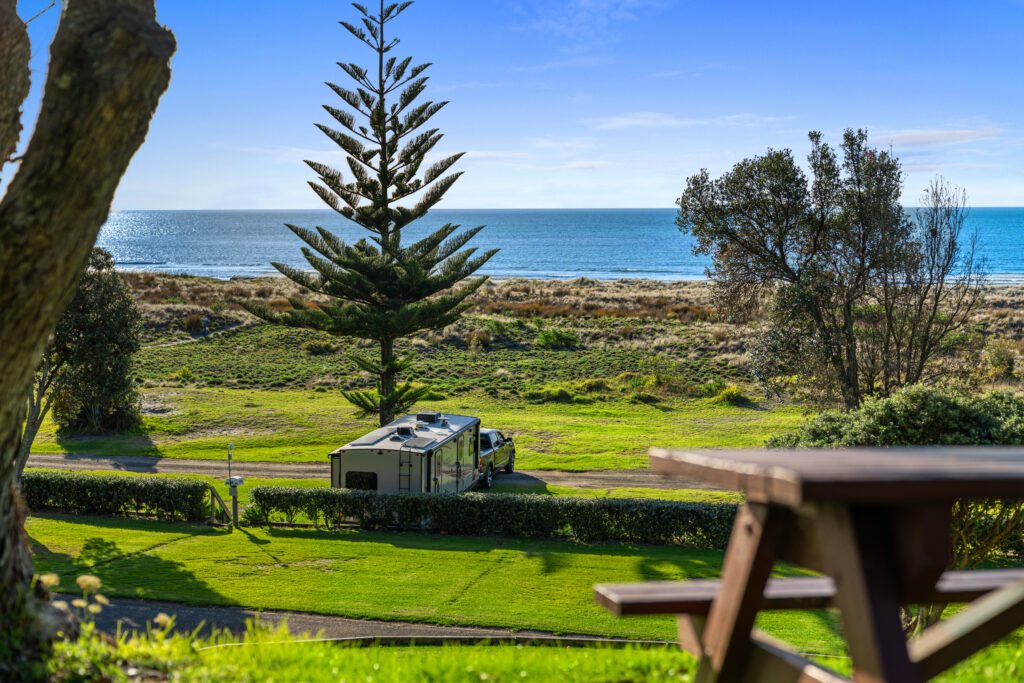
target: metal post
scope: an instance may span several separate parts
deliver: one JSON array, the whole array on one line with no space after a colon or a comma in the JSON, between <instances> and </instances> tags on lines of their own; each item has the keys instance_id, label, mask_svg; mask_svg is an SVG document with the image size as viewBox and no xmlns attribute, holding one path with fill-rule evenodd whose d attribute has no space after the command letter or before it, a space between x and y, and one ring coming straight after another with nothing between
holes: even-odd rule
<instances>
[{"instance_id":1,"label":"metal post","mask_svg":"<svg viewBox=\"0 0 1024 683\"><path fill-rule=\"evenodd\" d=\"M233 526L238 529L238 499L237 486L233 485L230 488L230 493L232 500L232 508Z\"/></svg>"}]
</instances>

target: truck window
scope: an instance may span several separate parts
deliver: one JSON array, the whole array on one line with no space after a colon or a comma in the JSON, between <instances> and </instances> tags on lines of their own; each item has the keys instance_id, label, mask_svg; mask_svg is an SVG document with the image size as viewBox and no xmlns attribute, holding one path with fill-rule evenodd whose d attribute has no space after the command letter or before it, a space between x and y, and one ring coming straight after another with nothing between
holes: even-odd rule
<instances>
[{"instance_id":1,"label":"truck window","mask_svg":"<svg viewBox=\"0 0 1024 683\"><path fill-rule=\"evenodd\" d=\"M480 434L480 445L482 450L487 449L491 447L490 438L489 434Z\"/></svg>"}]
</instances>

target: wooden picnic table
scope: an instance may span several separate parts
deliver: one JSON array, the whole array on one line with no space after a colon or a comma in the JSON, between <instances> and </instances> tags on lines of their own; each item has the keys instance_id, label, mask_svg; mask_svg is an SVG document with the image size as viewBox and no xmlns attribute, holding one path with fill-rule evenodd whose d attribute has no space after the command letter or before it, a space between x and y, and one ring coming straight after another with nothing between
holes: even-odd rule
<instances>
[{"instance_id":1,"label":"wooden picnic table","mask_svg":"<svg viewBox=\"0 0 1024 683\"><path fill-rule=\"evenodd\" d=\"M926 680L1024 625L1024 570L946 571L951 555L952 504L961 499L1024 498L1024 448L961 447L950 448L736 451L677 451L651 449L650 466L663 473L745 492L748 502L739 508L718 581L657 582L595 586L595 599L615 614L678 613L680 645L700 658L697 683L737 681L849 681L798 654L783 643L753 628L760 609L819 609L830 605L839 609L856 681L906 683ZM903 605L972 601L966 609L931 627L907 643L898 609ZM819 572L823 576L769 579L775 561L784 561Z\"/></svg>"}]
</instances>

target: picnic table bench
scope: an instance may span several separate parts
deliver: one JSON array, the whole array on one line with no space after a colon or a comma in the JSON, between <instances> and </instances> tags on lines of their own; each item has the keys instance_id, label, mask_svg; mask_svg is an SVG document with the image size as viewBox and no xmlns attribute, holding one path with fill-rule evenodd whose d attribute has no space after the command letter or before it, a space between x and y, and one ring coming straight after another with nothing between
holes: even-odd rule
<instances>
[{"instance_id":1,"label":"picnic table bench","mask_svg":"<svg viewBox=\"0 0 1024 683\"><path fill-rule=\"evenodd\" d=\"M928 679L1024 625L1024 569L947 571L951 550L952 506L959 499L1024 498L1024 450L989 447L772 451L651 451L651 466L661 472L746 492L747 502L739 508L723 564L721 580L596 585L595 600L616 615L679 614L679 645L699 658L697 683L736 681L836 682L849 680L806 659L783 643L753 628L758 610L839 608L856 681L911 683ZM899 614L900 605L971 602L965 610L927 629L907 643ZM777 559L821 572L822 576L769 578Z\"/></svg>"}]
</instances>

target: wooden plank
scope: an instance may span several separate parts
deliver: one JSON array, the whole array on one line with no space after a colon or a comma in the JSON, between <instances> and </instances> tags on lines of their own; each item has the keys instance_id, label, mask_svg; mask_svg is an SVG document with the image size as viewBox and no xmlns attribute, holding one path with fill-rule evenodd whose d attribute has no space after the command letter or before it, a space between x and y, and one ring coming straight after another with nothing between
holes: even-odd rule
<instances>
[{"instance_id":1,"label":"wooden plank","mask_svg":"<svg viewBox=\"0 0 1024 683\"><path fill-rule=\"evenodd\" d=\"M833 564L830 572L836 583L835 605L840 611L845 635L848 643L854 670L853 680L859 683L914 683L920 680L916 668L909 659L899 614L900 590L891 533L892 523L891 509L880 506L868 506L851 509L847 506L822 504L819 508L821 540Z\"/></svg>"},{"instance_id":2,"label":"wooden plank","mask_svg":"<svg viewBox=\"0 0 1024 683\"><path fill-rule=\"evenodd\" d=\"M703 657L703 648L702 637L706 621L706 617L702 615L680 614L677 619L679 637L678 641L681 648L699 659Z\"/></svg>"},{"instance_id":3,"label":"wooden plank","mask_svg":"<svg viewBox=\"0 0 1024 683\"><path fill-rule=\"evenodd\" d=\"M1024 581L1018 581L979 599L959 613L927 629L908 645L911 660L915 663L922 679L933 677L983 648L1005 637L1024 624Z\"/></svg>"},{"instance_id":4,"label":"wooden plank","mask_svg":"<svg viewBox=\"0 0 1024 683\"><path fill-rule=\"evenodd\" d=\"M617 616L672 614L706 615L715 597L721 589L721 581L699 579L694 580L595 585L595 602ZM772 578L767 581L760 610L797 609L822 609L833 605L836 583L829 577ZM968 602L1014 582L1024 580L1024 569L951 571L944 573L937 583L933 592L924 602L949 603Z\"/></svg>"},{"instance_id":5,"label":"wooden plank","mask_svg":"<svg viewBox=\"0 0 1024 683\"><path fill-rule=\"evenodd\" d=\"M752 646L743 683L849 683L848 679L807 659L790 648L784 643L760 631L755 629L752 635Z\"/></svg>"},{"instance_id":6,"label":"wooden plank","mask_svg":"<svg viewBox=\"0 0 1024 683\"><path fill-rule=\"evenodd\" d=\"M746 492L750 501L795 506L807 501L887 503L941 502L964 498L1010 497L1024 499L1024 447L983 447L871 448L838 449L709 451L681 451L650 449L651 467L660 472Z\"/></svg>"},{"instance_id":7,"label":"wooden plank","mask_svg":"<svg viewBox=\"0 0 1024 683\"><path fill-rule=\"evenodd\" d=\"M721 590L711 605L702 638L704 655L695 678L696 683L728 682L737 680L744 667L754 621L776 556L780 539L792 519L791 511L775 506L748 504L739 509L723 563Z\"/></svg>"}]
</instances>

